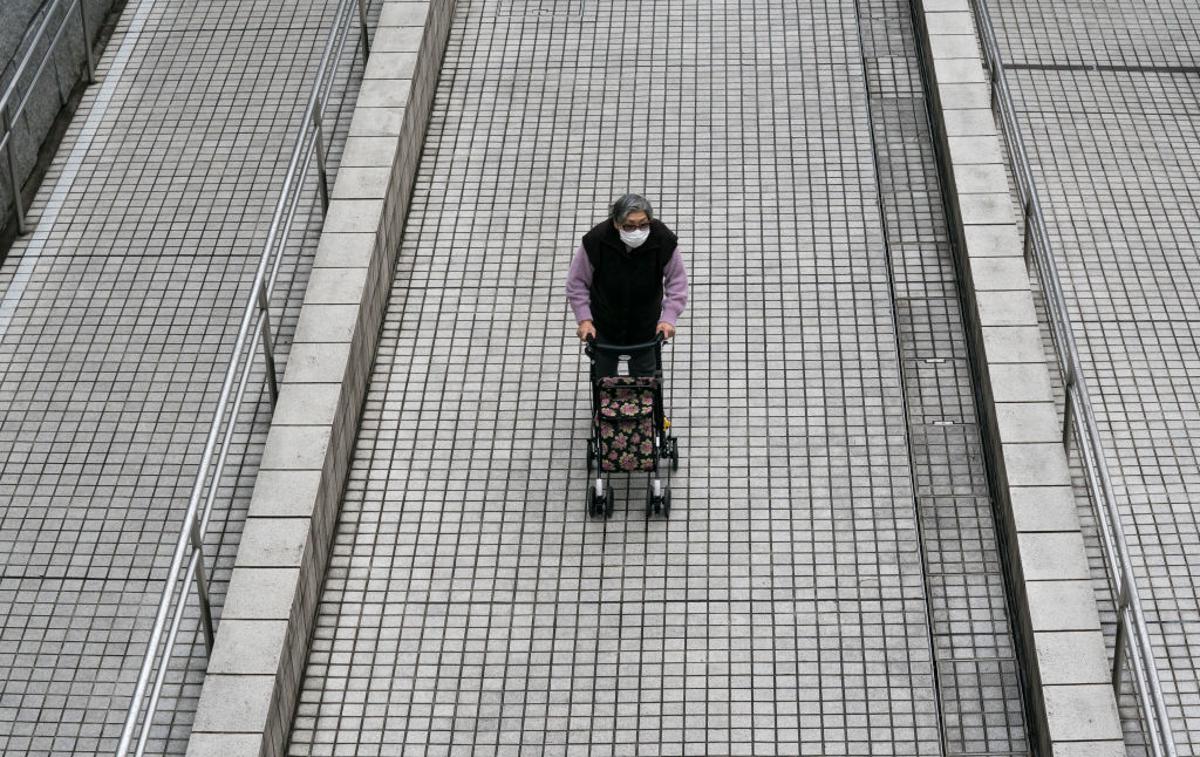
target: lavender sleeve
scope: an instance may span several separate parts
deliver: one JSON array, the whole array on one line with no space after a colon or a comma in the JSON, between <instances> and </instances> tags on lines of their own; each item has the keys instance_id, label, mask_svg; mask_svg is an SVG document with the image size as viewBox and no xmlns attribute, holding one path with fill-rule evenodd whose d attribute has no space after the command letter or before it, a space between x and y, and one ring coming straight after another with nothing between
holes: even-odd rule
<instances>
[{"instance_id":1,"label":"lavender sleeve","mask_svg":"<svg viewBox=\"0 0 1200 757\"><path fill-rule=\"evenodd\" d=\"M664 295L662 311L660 321L674 325L686 306L688 299L688 278L681 251L677 246L664 269Z\"/></svg>"},{"instance_id":2,"label":"lavender sleeve","mask_svg":"<svg viewBox=\"0 0 1200 757\"><path fill-rule=\"evenodd\" d=\"M592 319L590 304L590 290L593 274L593 268L582 244L576 251L568 272L566 284L566 294L568 302L578 322Z\"/></svg>"}]
</instances>

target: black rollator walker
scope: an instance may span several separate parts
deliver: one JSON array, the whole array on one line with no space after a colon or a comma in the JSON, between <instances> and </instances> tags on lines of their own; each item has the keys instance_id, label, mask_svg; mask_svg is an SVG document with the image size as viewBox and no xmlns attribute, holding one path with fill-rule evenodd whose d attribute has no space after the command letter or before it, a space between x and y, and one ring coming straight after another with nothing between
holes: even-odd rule
<instances>
[{"instance_id":1,"label":"black rollator walker","mask_svg":"<svg viewBox=\"0 0 1200 757\"><path fill-rule=\"evenodd\" d=\"M646 518L659 514L669 517L671 506L670 473L679 467L678 443L671 433L664 403L662 347L667 343L660 333L653 342L630 345L610 345L589 339L584 349L589 359L592 394L592 433L588 441L587 458L588 471L597 473L588 488L587 509L589 517L607 519L614 511L614 496L606 476L611 473L647 473ZM601 352L617 356L619 363L627 363L630 357L650 349L655 353L656 368L653 376L638 377L628 375L598 376L596 356ZM670 459L665 484L659 477L659 462Z\"/></svg>"}]
</instances>

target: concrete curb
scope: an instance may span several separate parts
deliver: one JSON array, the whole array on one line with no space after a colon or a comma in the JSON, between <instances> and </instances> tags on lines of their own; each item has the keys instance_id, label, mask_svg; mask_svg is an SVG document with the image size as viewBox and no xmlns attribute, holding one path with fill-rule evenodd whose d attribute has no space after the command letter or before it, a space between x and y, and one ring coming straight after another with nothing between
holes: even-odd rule
<instances>
[{"instance_id":1,"label":"concrete curb","mask_svg":"<svg viewBox=\"0 0 1200 757\"><path fill-rule=\"evenodd\" d=\"M282 383L186 753L192 757L284 755L294 713L340 500L349 468L363 402L454 9L454 0L384 0L380 17Z\"/></svg>"},{"instance_id":2,"label":"concrete curb","mask_svg":"<svg viewBox=\"0 0 1200 757\"><path fill-rule=\"evenodd\" d=\"M915 0L916 22L920 28L945 186L951 206L961 280L978 381L989 462L1006 542L1029 697L1031 725L1041 755L1106 757L1126 754L1115 697L1109 681L1109 661L1101 629L1045 355L1011 198L1001 138L991 108L990 84L977 43L974 13L968 0Z\"/></svg>"}]
</instances>

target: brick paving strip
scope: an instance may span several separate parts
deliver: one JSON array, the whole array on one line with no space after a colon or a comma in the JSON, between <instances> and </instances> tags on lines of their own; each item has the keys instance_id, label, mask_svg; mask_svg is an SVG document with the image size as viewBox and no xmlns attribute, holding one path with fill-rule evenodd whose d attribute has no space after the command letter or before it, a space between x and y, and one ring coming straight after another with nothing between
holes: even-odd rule
<instances>
[{"instance_id":1,"label":"brick paving strip","mask_svg":"<svg viewBox=\"0 0 1200 757\"><path fill-rule=\"evenodd\" d=\"M953 208L971 332L983 394L983 410L1008 548L1034 729L1043 754L1106 757L1126 754L1121 725L1109 676L1109 665L1043 347L1015 217L1000 136L991 110L989 81L978 50L973 12L967 0L916 0L942 152L944 177Z\"/></svg>"}]
</instances>

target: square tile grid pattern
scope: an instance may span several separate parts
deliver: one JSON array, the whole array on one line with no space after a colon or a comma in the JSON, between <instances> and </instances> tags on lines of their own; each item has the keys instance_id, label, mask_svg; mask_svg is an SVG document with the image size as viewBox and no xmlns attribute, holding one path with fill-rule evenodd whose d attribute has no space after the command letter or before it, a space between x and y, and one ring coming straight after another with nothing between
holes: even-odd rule
<instances>
[{"instance_id":1,"label":"square tile grid pattern","mask_svg":"<svg viewBox=\"0 0 1200 757\"><path fill-rule=\"evenodd\" d=\"M16 243L0 271L0 646L0 753L13 754L112 753L125 715L248 292L336 3L277 0L191 3L178 0L131 0L54 162L30 214L35 230ZM209 531L208 555L216 613L221 606L270 413L260 374L252 382L242 419L249 431L237 433ZM206 662L194 605L185 622L149 752L183 753ZM309 182L275 290L273 319L281 371L322 222L313 182ZM326 118L335 169L362 67L345 55Z\"/></svg>"},{"instance_id":2,"label":"square tile grid pattern","mask_svg":"<svg viewBox=\"0 0 1200 757\"><path fill-rule=\"evenodd\" d=\"M289 748L290 754L942 754L933 659L887 260L868 123L866 79L853 2L719 4L666 0L639 4L522 3L461 0L455 19L338 527ZM644 519L645 478L614 479L618 511L608 523L586 519L584 449L589 413L585 367L561 289L573 249L616 194L633 189L646 193L681 237L692 280L692 303L667 354L670 417L681 438L684 462L673 483L676 503L670 521ZM958 474L967 491L945 491L948 513L980 494Z\"/></svg>"},{"instance_id":3,"label":"square tile grid pattern","mask_svg":"<svg viewBox=\"0 0 1200 757\"><path fill-rule=\"evenodd\" d=\"M1180 755L1200 752L1200 577L1194 556L1200 549L1200 395L1195 378L1200 370L1200 267L1194 254L1198 245L1196 188L1200 183L1200 116L1192 105L1200 95L1200 7L1182 0L1161 0L1132 6L1111 0L1095 3L1032 0L990 0L992 12L1044 208L1114 481ZM1108 596L1099 544L1093 525L1090 546L1100 596ZM1101 606L1111 645L1115 618L1111 602ZM1081 494L1081 515L1091 524L1090 508Z\"/></svg>"}]
</instances>

